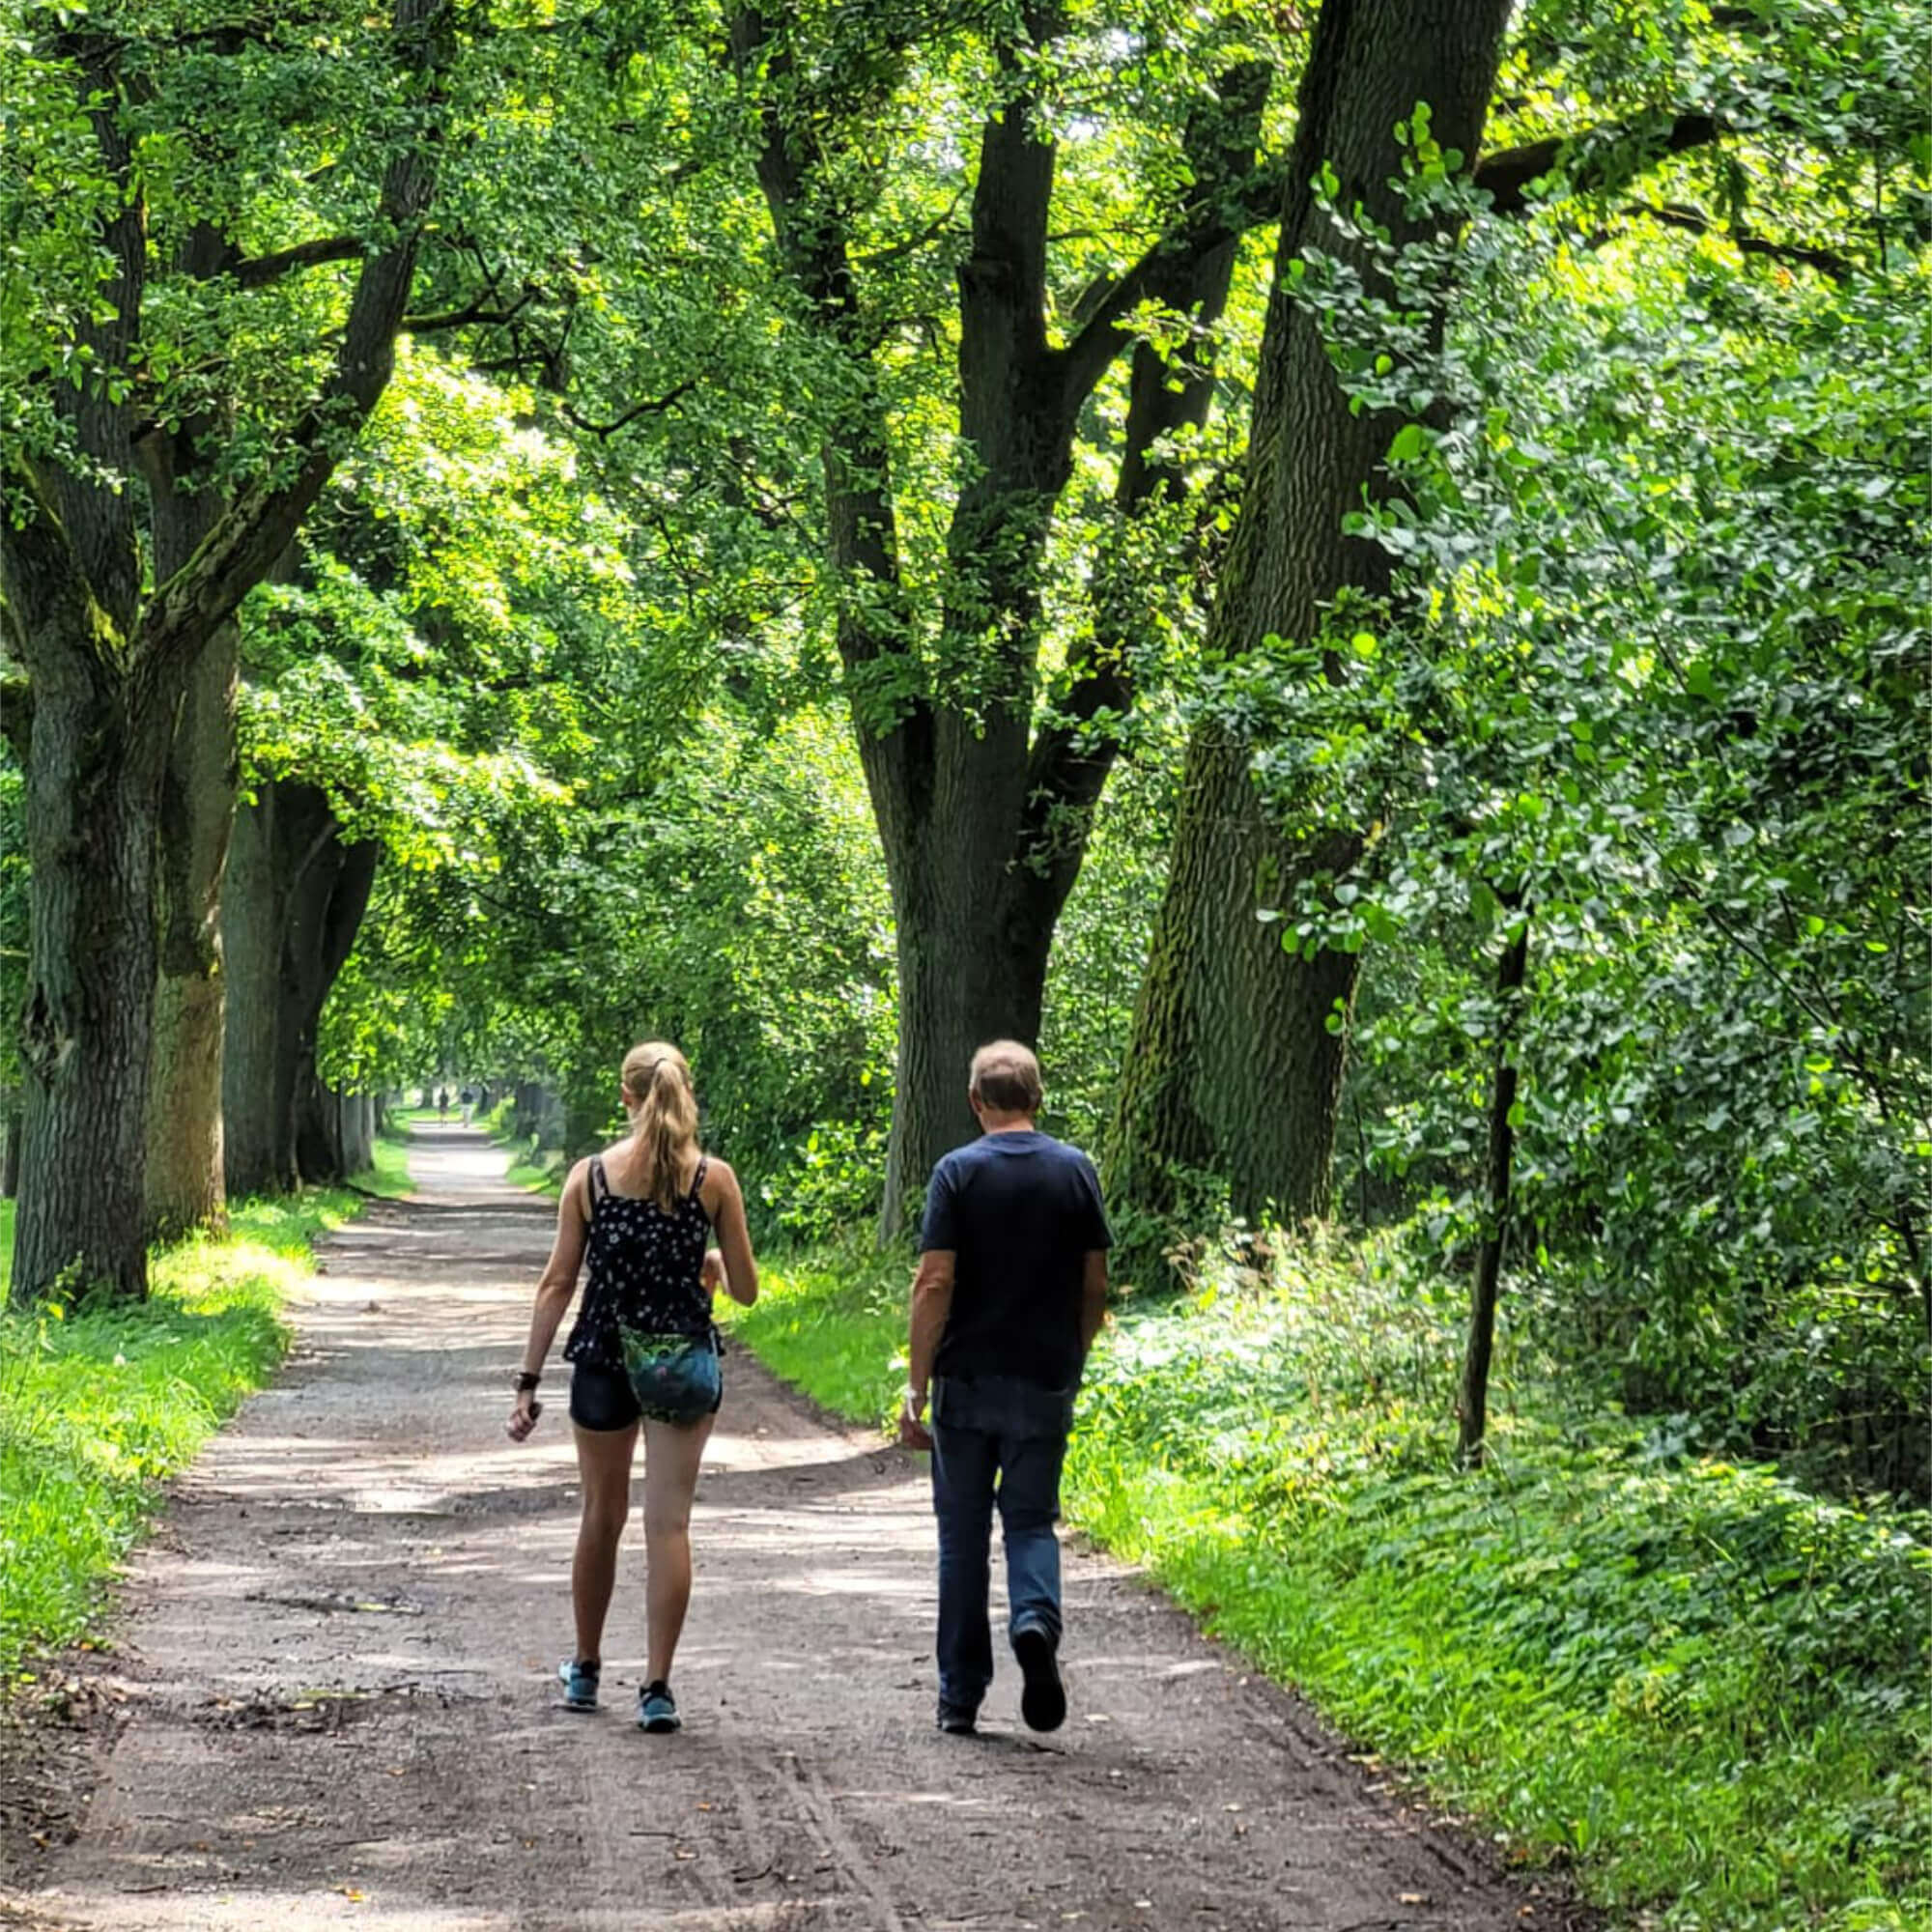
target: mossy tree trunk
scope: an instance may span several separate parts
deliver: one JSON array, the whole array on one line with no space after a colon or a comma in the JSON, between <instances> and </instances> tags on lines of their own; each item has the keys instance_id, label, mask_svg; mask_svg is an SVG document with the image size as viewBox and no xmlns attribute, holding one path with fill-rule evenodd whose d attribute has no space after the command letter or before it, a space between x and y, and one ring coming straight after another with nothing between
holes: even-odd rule
<instances>
[{"instance_id":1,"label":"mossy tree trunk","mask_svg":"<svg viewBox=\"0 0 1932 1932\"><path fill-rule=\"evenodd\" d=\"M1292 904L1303 881L1322 881L1352 865L1362 849L1359 828L1328 825L1297 838L1279 836L1267 819L1250 775L1251 746L1212 717L1198 725L1188 748L1168 879L1152 940L1108 1150L1109 1191L1150 1232L1187 1208L1190 1176L1227 1188L1236 1213L1295 1218L1325 1210L1347 1035L1330 1027L1352 1003L1356 957L1323 951L1304 959L1261 914ZM1386 281L1369 251L1337 237L1316 202L1314 182L1324 161L1338 176L1337 203L1360 211L1401 244L1438 231L1409 213L1394 185L1405 159L1393 131L1427 101L1435 141L1472 157L1479 143L1509 10L1503 0L1324 0L1304 75L1256 391L1243 505L1209 623L1209 657L1236 661L1269 637L1313 643L1335 598L1353 586L1374 593L1388 581L1381 552L1344 533L1344 517L1384 485L1382 467L1400 417L1351 405L1331 363L1316 318L1290 298L1290 269L1311 245L1342 254L1374 293ZM1144 1277L1164 1273L1159 1235L1151 1233L1131 1261Z\"/></svg>"},{"instance_id":2,"label":"mossy tree trunk","mask_svg":"<svg viewBox=\"0 0 1932 1932\"><path fill-rule=\"evenodd\" d=\"M103 271L86 321L75 328L76 365L94 372L80 386L55 385L53 397L78 461L65 465L13 453L2 478L9 514L0 518L0 609L32 691L26 810L32 936L20 1042L27 1098L12 1292L31 1301L76 1278L132 1295L146 1292L147 1123L158 957L156 858L168 759L185 700L210 647L288 543L332 473L346 433L361 423L386 386L433 182L434 110L385 170L373 217L381 238L364 256L340 331L333 371L312 406L288 427L285 462L225 507L178 567L149 582L134 448L144 435L137 372L150 264L144 183L133 153L146 80L122 67L128 43L111 35L79 32L60 37L51 52L70 66L106 189L97 238ZM448 52L445 0L396 0L395 42L399 65L423 79Z\"/></svg>"}]
</instances>

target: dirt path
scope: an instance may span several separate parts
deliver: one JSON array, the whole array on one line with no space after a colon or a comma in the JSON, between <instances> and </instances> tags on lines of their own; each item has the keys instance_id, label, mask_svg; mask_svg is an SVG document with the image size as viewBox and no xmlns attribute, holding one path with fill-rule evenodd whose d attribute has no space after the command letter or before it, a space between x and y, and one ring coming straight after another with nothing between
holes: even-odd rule
<instances>
[{"instance_id":1,"label":"dirt path","mask_svg":"<svg viewBox=\"0 0 1932 1932\"><path fill-rule=\"evenodd\" d=\"M531 1445L511 1448L500 1424L551 1209L500 1182L501 1158L477 1137L446 1132L415 1150L419 1202L381 1207L332 1239L287 1372L210 1448L133 1573L119 1668L132 1703L79 1838L51 1859L32 1906L52 1924L126 1932L164 1928L690 1928L901 1931L951 1928L1530 1928L1555 1920L1549 1902L1493 1877L1480 1854L1400 1809L1309 1719L1104 1557L1068 1552L1068 1726L1039 1743L1019 1727L1011 1668L995 1684L980 1740L944 1739L931 1730L932 1530L921 1465L867 1436L826 1429L739 1350L698 1496L696 1593L677 1669L684 1734L644 1738L627 1708L641 1663L641 1537L627 1543L604 1672L612 1707L587 1720L553 1709L551 1671L568 1642L567 1574L575 1523L574 1463L560 1388Z\"/></svg>"}]
</instances>

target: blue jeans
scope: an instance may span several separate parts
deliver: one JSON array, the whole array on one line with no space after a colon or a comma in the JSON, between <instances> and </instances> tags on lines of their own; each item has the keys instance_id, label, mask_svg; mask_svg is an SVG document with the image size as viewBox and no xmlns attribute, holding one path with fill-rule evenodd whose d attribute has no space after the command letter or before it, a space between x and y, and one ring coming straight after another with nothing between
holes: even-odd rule
<instances>
[{"instance_id":1,"label":"blue jeans","mask_svg":"<svg viewBox=\"0 0 1932 1932\"><path fill-rule=\"evenodd\" d=\"M1009 1634L1030 1628L1042 1629L1057 1647L1062 1630L1060 1555L1054 1526L1059 1509L1059 1484L1070 1422L1073 1392L1047 1390L1005 1378L936 1378L931 1412L933 1499L939 1545L937 1655L941 1701L976 1711L993 1675L988 1609L990 1517L997 1503L1003 1525L1009 1604Z\"/></svg>"}]
</instances>

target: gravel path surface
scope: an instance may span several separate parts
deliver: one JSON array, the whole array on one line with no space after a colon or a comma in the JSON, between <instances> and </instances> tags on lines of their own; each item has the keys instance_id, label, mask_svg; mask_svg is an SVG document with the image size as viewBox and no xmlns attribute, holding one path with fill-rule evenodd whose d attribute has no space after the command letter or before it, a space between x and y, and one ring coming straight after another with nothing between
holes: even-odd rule
<instances>
[{"instance_id":1,"label":"gravel path surface","mask_svg":"<svg viewBox=\"0 0 1932 1932\"><path fill-rule=\"evenodd\" d=\"M645 1738L629 1717L642 1658L642 1534L628 1537L606 1654L607 1710L587 1719L554 1709L552 1670L570 1641L566 1584L576 1519L575 1468L560 1379L529 1445L504 1440L507 1391L553 1211L502 1183L503 1157L474 1134L430 1131L412 1153L419 1199L382 1206L331 1238L288 1367L199 1461L132 1573L114 1672L125 1705L79 1835L48 1856L2 1921L109 1929L356 1927L439 1932L522 1927L910 1932L961 1928L1310 1928L1310 1932L1552 1926L1564 1917L1549 1898L1496 1875L1483 1849L1422 1823L1312 1719L1107 1557L1068 1549L1067 1727L1037 1741L1018 1724L1016 1672L1003 1669L976 1740L932 1731L932 1530L922 1464L867 1435L833 1429L736 1350L694 1520L699 1579L675 1675L685 1732Z\"/></svg>"}]
</instances>

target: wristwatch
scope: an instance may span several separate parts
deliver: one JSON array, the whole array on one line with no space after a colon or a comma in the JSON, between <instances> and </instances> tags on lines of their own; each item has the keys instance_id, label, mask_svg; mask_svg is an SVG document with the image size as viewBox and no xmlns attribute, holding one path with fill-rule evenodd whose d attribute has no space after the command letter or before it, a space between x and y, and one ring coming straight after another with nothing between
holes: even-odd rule
<instances>
[{"instance_id":1,"label":"wristwatch","mask_svg":"<svg viewBox=\"0 0 1932 1932\"><path fill-rule=\"evenodd\" d=\"M519 1394L533 1391L541 1384L541 1373L519 1370L514 1377L514 1391Z\"/></svg>"}]
</instances>

